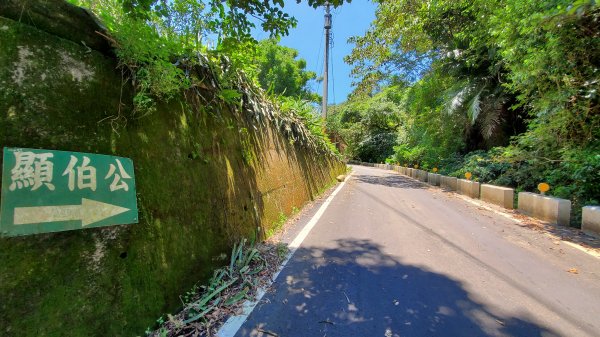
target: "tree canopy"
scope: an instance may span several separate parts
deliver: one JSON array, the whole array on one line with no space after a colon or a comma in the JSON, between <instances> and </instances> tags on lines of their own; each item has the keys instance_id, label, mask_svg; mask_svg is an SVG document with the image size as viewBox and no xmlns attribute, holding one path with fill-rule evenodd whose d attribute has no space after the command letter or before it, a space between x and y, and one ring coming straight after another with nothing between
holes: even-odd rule
<instances>
[{"instance_id":1,"label":"tree canopy","mask_svg":"<svg viewBox=\"0 0 600 337\"><path fill-rule=\"evenodd\" d=\"M274 94L292 97L298 97L310 101L319 101L320 97L316 94L311 92L309 86L309 82L316 79L316 73L305 70L307 62L303 59L298 59L298 51L291 48L278 45L277 41L273 39L259 41L257 63L258 71L258 80L263 89L274 92Z\"/></svg>"}]
</instances>

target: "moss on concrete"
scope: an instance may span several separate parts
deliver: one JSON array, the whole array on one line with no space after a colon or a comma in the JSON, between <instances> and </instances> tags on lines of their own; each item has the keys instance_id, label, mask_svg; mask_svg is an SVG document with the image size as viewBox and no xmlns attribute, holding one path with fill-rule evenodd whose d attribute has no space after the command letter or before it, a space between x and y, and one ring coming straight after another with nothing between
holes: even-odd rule
<instances>
[{"instance_id":1,"label":"moss on concrete","mask_svg":"<svg viewBox=\"0 0 600 337\"><path fill-rule=\"evenodd\" d=\"M163 313L175 310L180 304L178 296L209 275L219 263L213 258L228 252L231 244L241 237L255 236L258 228L264 234L279 219L280 214L289 215L295 206L302 205L346 169L333 158L319 157L305 148L292 145L270 127L257 131L242 118L222 110L220 118L214 118L202 109L192 109L182 100L161 103L152 115L139 119L131 118L131 88L122 85L122 78L114 60L79 45L0 16L0 146L40 148L110 154L132 158L134 162L140 217L140 224L11 238L0 239L0 335L6 336L138 336Z\"/></svg>"}]
</instances>

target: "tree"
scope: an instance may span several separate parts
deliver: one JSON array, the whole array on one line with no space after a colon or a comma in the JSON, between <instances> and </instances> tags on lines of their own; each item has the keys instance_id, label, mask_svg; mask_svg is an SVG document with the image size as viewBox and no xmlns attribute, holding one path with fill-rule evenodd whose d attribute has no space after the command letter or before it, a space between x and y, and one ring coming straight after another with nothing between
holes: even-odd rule
<instances>
[{"instance_id":1,"label":"tree","mask_svg":"<svg viewBox=\"0 0 600 337\"><path fill-rule=\"evenodd\" d=\"M297 59L298 55L297 50L290 48L278 45L276 40L272 39L268 39L259 42L257 59L258 71L257 77L260 84L265 90L271 91L275 94L291 97L298 97L302 99L314 102L319 102L320 96L310 91L309 86L309 82L316 79L316 73L311 71L306 71L306 61L303 59Z\"/></svg>"},{"instance_id":2,"label":"tree","mask_svg":"<svg viewBox=\"0 0 600 337\"><path fill-rule=\"evenodd\" d=\"M394 97L400 89L394 88L389 88L371 97L364 97L347 102L335 107L327 119L327 129L337 134L348 144L345 155L350 158L371 162L382 162L393 154L397 131L400 126L399 113L399 106L394 101Z\"/></svg>"},{"instance_id":3,"label":"tree","mask_svg":"<svg viewBox=\"0 0 600 337\"><path fill-rule=\"evenodd\" d=\"M211 19L207 22L200 22L201 24L208 23L212 30L222 32L229 37L235 37L241 40L251 39L251 29L256 26L252 18L258 20L262 29L274 36L280 36L289 34L289 29L294 27L297 20L283 11L284 0L174 0L170 1L164 0L119 0L125 13L130 16L143 19L148 19L157 14L161 16L168 16L172 9L182 4L186 7L205 8ZM326 0L307 0L309 5L315 8L324 4ZM333 0L328 2L337 7L350 0ZM179 15L185 15L184 11ZM302 1L297 0L298 4Z\"/></svg>"},{"instance_id":4,"label":"tree","mask_svg":"<svg viewBox=\"0 0 600 337\"><path fill-rule=\"evenodd\" d=\"M500 5L501 0L483 1L478 0L432 1L401 0L392 2L381 2L378 7L376 19L364 36L351 39L357 44L346 60L355 66L353 72L359 79L357 90L363 93L365 83L373 85L374 74L385 74L374 76L388 83L392 75L413 82L437 71L436 76L428 76L427 80L447 81L455 83L439 94L445 108L438 111L451 116L463 125L463 131L459 134L467 150L486 149L500 145L507 145L510 137L520 131L524 131L524 127L511 128L507 126L519 124L523 114L521 110L515 112L509 108L515 103L514 94L508 92L501 83L506 82L506 71L493 39L488 32L488 19Z\"/></svg>"}]
</instances>

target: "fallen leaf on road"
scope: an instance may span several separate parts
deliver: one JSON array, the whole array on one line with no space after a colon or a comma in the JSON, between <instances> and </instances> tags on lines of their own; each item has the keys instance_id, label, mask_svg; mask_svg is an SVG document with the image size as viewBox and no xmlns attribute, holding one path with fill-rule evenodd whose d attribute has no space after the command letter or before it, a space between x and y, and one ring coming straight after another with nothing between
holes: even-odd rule
<instances>
[{"instance_id":1,"label":"fallen leaf on road","mask_svg":"<svg viewBox=\"0 0 600 337\"><path fill-rule=\"evenodd\" d=\"M570 272L568 273L578 274L578 270L576 268L572 268L566 271Z\"/></svg>"},{"instance_id":2,"label":"fallen leaf on road","mask_svg":"<svg viewBox=\"0 0 600 337\"><path fill-rule=\"evenodd\" d=\"M334 322L327 320L323 320L318 322L319 323L324 323L334 325Z\"/></svg>"},{"instance_id":3,"label":"fallen leaf on road","mask_svg":"<svg viewBox=\"0 0 600 337\"><path fill-rule=\"evenodd\" d=\"M270 331L259 328L256 330L259 332L261 332L268 335L278 337L279 335L277 333Z\"/></svg>"}]
</instances>

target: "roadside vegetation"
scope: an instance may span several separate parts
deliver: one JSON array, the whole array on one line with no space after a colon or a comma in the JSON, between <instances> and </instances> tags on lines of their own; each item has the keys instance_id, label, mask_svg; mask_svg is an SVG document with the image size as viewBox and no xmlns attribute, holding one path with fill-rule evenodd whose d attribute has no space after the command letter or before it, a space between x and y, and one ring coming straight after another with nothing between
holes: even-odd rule
<instances>
[{"instance_id":1,"label":"roadside vegetation","mask_svg":"<svg viewBox=\"0 0 600 337\"><path fill-rule=\"evenodd\" d=\"M233 247L230 257L229 264L214 271L213 275L206 285L197 285L181 297L182 308L177 314L162 316L156 322L156 326L147 328L146 336L157 337L192 336L215 336L218 330L229 316L238 312L246 300L253 299L259 289L269 286L271 279L289 252L286 245L267 243L255 244L242 240Z\"/></svg>"},{"instance_id":2,"label":"roadside vegetation","mask_svg":"<svg viewBox=\"0 0 600 337\"><path fill-rule=\"evenodd\" d=\"M271 120L291 143L298 143L337 155L337 151L325 134L323 124L311 102L319 101L319 96L309 90L310 82L316 79L316 74L305 69L307 63L298 57L297 51L278 45L279 37L287 34L297 21L283 11L283 2L244 0L240 1L156 0L67 0L74 4L90 9L108 29L110 36L105 36L114 47L123 76L123 82L131 84L136 92L133 99L134 112L132 116L124 116L120 113L110 121L117 130L131 119L151 117L157 103L183 97L196 96L190 101L199 102L194 108L206 111L218 118L220 110L227 109L243 112L261 126L265 120ZM251 35L251 30L258 26L271 35L269 39L258 42ZM310 0L309 5L320 6L324 1Z\"/></svg>"},{"instance_id":3,"label":"roadside vegetation","mask_svg":"<svg viewBox=\"0 0 600 337\"><path fill-rule=\"evenodd\" d=\"M574 213L573 223L578 224L581 206L600 203L600 107L599 103L600 31L600 9L594 0L519 1L515 0L458 0L428 1L398 0L389 2L379 1L375 19L364 36L354 37L355 48L345 60L354 66L355 88L348 101L335 107L327 122L328 129L340 135L349 146L345 153L348 158L370 162L385 162L430 169L437 167L444 174L462 177L467 170L479 181L514 187L519 191L534 191L539 182L548 182L552 188L548 194L572 200Z\"/></svg>"}]
</instances>

